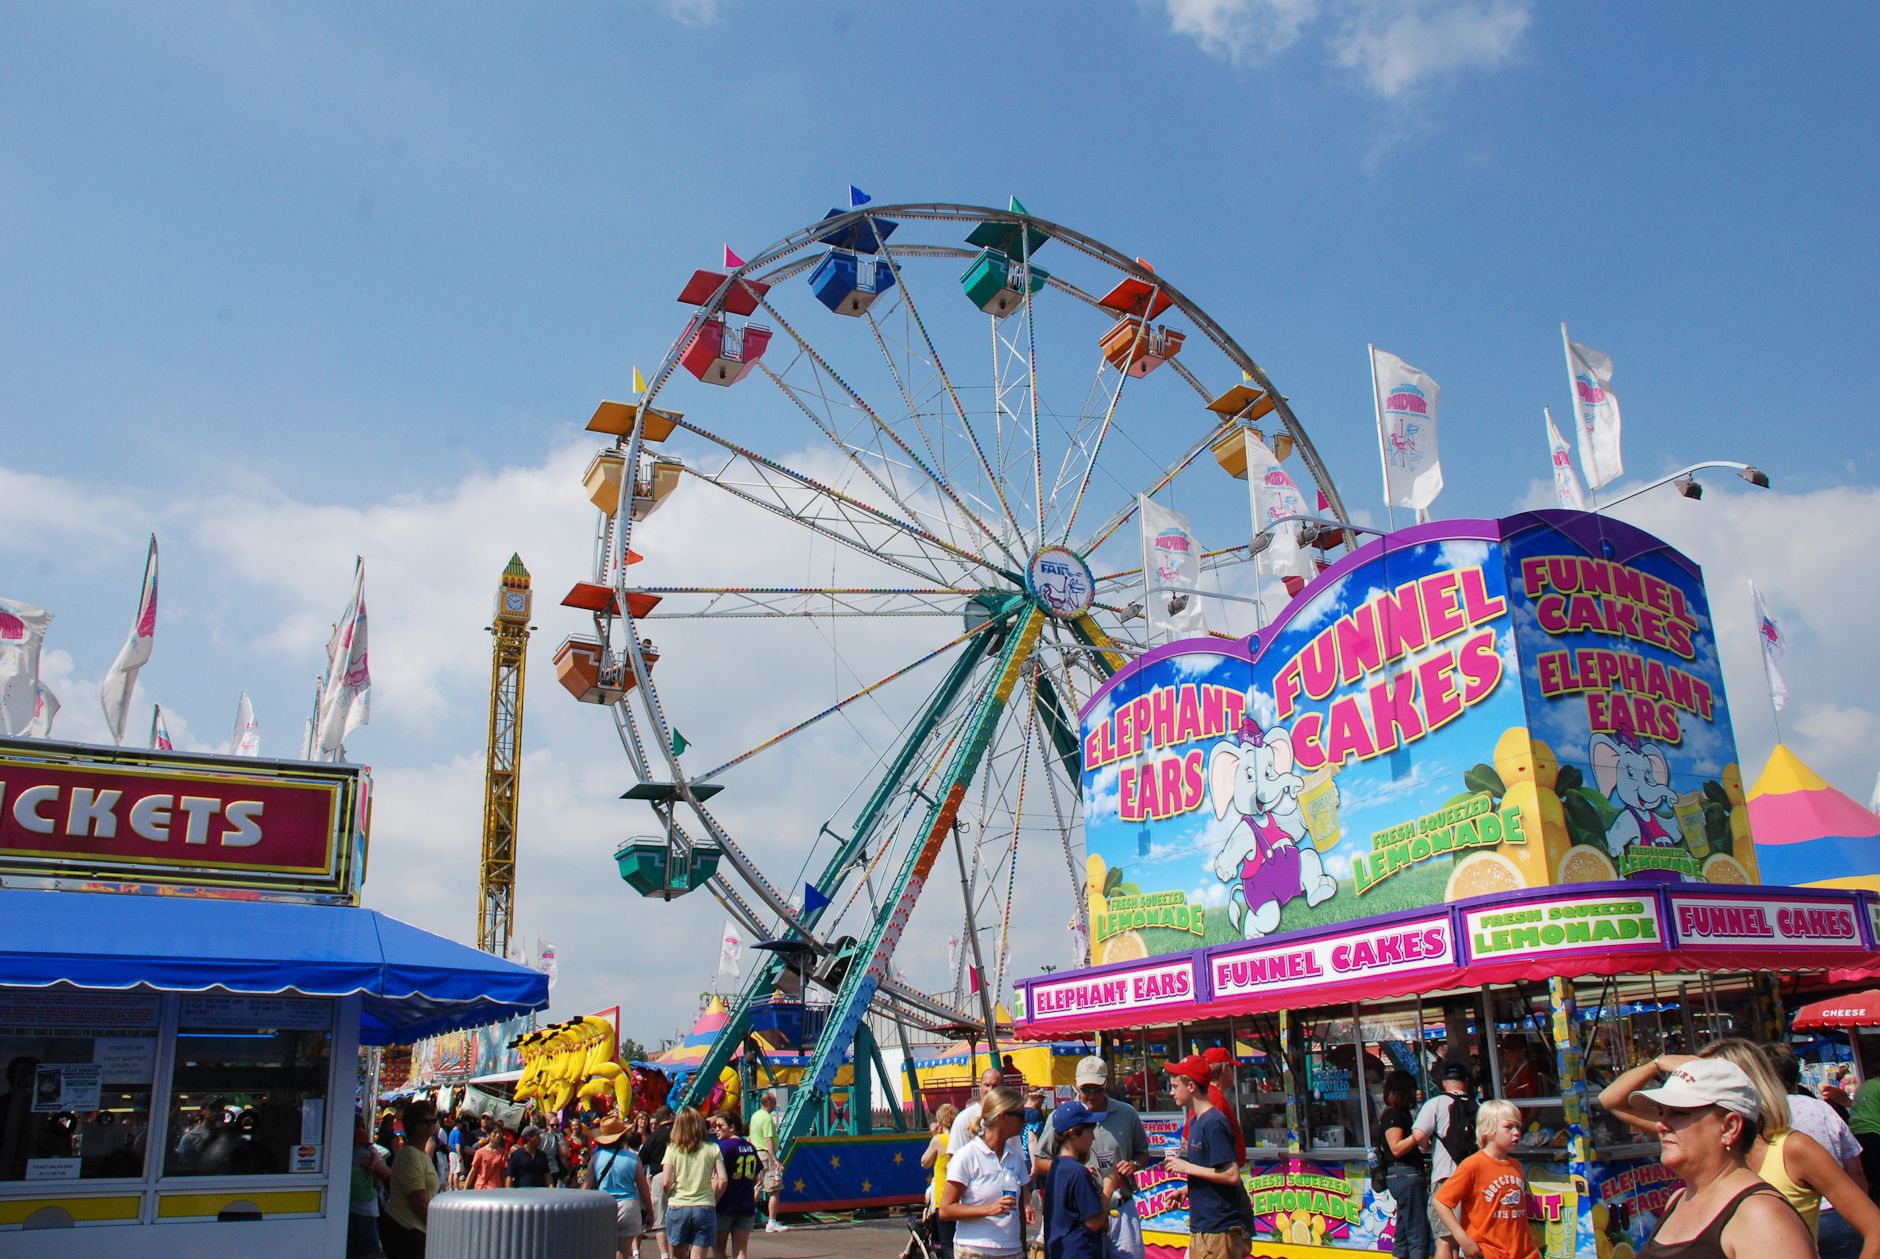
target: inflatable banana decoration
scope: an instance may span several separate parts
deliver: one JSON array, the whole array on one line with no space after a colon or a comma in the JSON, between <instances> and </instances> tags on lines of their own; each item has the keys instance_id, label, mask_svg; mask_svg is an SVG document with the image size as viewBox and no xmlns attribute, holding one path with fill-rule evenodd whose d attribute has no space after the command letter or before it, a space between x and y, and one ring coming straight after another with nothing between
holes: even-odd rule
<instances>
[{"instance_id":1,"label":"inflatable banana decoration","mask_svg":"<svg viewBox=\"0 0 1880 1259\"><path fill-rule=\"evenodd\" d=\"M514 1093L518 1101L534 1101L546 1109L559 1112L578 1102L612 1092L615 1104L623 1111L632 1106L633 1077L613 1059L615 1033L612 1025L597 1016L584 1016L524 1034L513 1041L523 1065Z\"/></svg>"}]
</instances>

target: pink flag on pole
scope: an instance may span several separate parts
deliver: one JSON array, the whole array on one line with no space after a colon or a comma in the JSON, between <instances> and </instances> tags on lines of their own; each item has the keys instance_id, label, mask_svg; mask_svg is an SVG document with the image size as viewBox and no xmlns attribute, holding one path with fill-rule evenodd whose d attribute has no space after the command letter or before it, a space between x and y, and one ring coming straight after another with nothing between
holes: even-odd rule
<instances>
[{"instance_id":1,"label":"pink flag on pole","mask_svg":"<svg viewBox=\"0 0 1880 1259\"><path fill-rule=\"evenodd\" d=\"M157 541L153 533L149 542L145 574L136 617L130 635L100 686L100 700L107 724L116 742L121 745L126 715L139 671L152 655L157 613L158 557Z\"/></svg>"},{"instance_id":2,"label":"pink flag on pole","mask_svg":"<svg viewBox=\"0 0 1880 1259\"><path fill-rule=\"evenodd\" d=\"M746 265L744 260L735 253L727 243L724 247L723 256L723 265L728 269L740 268Z\"/></svg>"},{"instance_id":3,"label":"pink flag on pole","mask_svg":"<svg viewBox=\"0 0 1880 1259\"><path fill-rule=\"evenodd\" d=\"M153 705L153 718L149 745L152 750L173 751L174 745L164 720L160 705Z\"/></svg>"}]
</instances>

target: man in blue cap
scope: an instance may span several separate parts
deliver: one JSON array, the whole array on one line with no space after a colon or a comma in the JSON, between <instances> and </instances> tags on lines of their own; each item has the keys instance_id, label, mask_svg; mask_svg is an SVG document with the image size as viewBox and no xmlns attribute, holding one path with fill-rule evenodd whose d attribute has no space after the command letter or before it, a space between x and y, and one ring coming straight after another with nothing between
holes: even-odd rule
<instances>
[{"instance_id":1,"label":"man in blue cap","mask_svg":"<svg viewBox=\"0 0 1880 1259\"><path fill-rule=\"evenodd\" d=\"M1045 1239L1046 1259L1102 1259L1110 1206L1116 1191L1118 1175L1113 1171L1100 1182L1086 1169L1097 1124L1096 1116L1081 1101L1068 1101L1055 1109L1048 1124L1057 1139L1057 1154L1046 1181Z\"/></svg>"}]
</instances>

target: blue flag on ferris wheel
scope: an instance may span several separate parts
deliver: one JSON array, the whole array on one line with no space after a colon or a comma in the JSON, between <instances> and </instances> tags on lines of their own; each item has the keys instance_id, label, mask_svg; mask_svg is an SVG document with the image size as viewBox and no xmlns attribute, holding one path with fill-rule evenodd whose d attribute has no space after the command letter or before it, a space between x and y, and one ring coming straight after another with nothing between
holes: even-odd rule
<instances>
[{"instance_id":1,"label":"blue flag on ferris wheel","mask_svg":"<svg viewBox=\"0 0 1880 1259\"><path fill-rule=\"evenodd\" d=\"M808 913L817 911L831 904L831 899L812 883L806 881L804 895L803 912Z\"/></svg>"},{"instance_id":2,"label":"blue flag on ferris wheel","mask_svg":"<svg viewBox=\"0 0 1880 1259\"><path fill-rule=\"evenodd\" d=\"M851 208L858 208L870 202L873 198L851 183L849 190Z\"/></svg>"}]
</instances>

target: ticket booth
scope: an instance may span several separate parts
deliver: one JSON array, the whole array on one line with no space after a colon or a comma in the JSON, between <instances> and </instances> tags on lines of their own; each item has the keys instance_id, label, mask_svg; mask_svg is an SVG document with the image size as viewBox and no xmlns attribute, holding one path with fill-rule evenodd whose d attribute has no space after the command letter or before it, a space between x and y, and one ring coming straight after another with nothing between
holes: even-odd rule
<instances>
[{"instance_id":1,"label":"ticket booth","mask_svg":"<svg viewBox=\"0 0 1880 1259\"><path fill-rule=\"evenodd\" d=\"M32 740L0 740L0 1051L0 1252L29 1259L140 1251L168 1256L335 1255L344 1251L354 1111L362 1100L358 1050L513 1016L546 1005L546 977L357 905L365 865L370 775L363 767L135 751Z\"/></svg>"}]
</instances>

